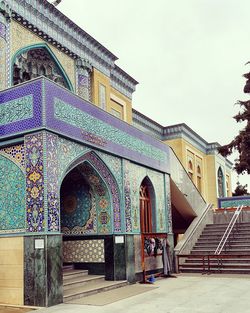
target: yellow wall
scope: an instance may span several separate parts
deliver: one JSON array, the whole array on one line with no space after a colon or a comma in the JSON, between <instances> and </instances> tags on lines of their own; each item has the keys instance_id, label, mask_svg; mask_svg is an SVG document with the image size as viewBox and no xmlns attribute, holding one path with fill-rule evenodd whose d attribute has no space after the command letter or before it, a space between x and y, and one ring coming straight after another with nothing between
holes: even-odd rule
<instances>
[{"instance_id":1,"label":"yellow wall","mask_svg":"<svg viewBox=\"0 0 250 313\"><path fill-rule=\"evenodd\" d=\"M24 289L24 266L23 243L23 237L12 237L10 238L0 238L0 303L9 304L23 305Z\"/></svg>"},{"instance_id":2,"label":"yellow wall","mask_svg":"<svg viewBox=\"0 0 250 313\"><path fill-rule=\"evenodd\" d=\"M106 104L106 111L110 113L112 113L112 109L118 111L116 112L120 112L123 120L131 124L132 122L132 107L131 100L129 99L125 96L115 89L111 87L110 82L110 78L105 75L94 68L93 70L92 77L92 101L96 106L100 107L100 95L99 91L100 85L104 86L105 87L105 91L106 97L105 96Z\"/></svg>"},{"instance_id":3,"label":"yellow wall","mask_svg":"<svg viewBox=\"0 0 250 313\"><path fill-rule=\"evenodd\" d=\"M192 179L195 185L198 187L198 178L197 167L200 163L201 171L201 193L205 200L209 203L213 203L216 208L217 206L217 195L216 176L215 159L215 155L207 155L192 145L184 139L180 138L165 141L169 146L173 148L177 156L188 173L188 163L191 158L193 165L193 177Z\"/></svg>"},{"instance_id":4,"label":"yellow wall","mask_svg":"<svg viewBox=\"0 0 250 313\"><path fill-rule=\"evenodd\" d=\"M217 202L217 177L215 160L215 156L213 155L208 155L207 158L207 171L208 175L207 180L207 188L208 192L207 201L208 202L213 204L216 209L218 205Z\"/></svg>"},{"instance_id":5,"label":"yellow wall","mask_svg":"<svg viewBox=\"0 0 250 313\"><path fill-rule=\"evenodd\" d=\"M13 20L12 21L10 25L11 25L11 45L10 49L11 57L12 58L17 51L30 45L33 45L41 43L46 43L53 52L64 69L70 80L74 89L75 89L75 71L74 60L68 56L64 53L55 48L54 46L42 40L42 39L31 32L29 30Z\"/></svg>"},{"instance_id":6,"label":"yellow wall","mask_svg":"<svg viewBox=\"0 0 250 313\"><path fill-rule=\"evenodd\" d=\"M183 165L184 165L185 161L185 157L184 159L185 153L185 144L183 139L179 138L178 139L174 139L165 141L174 151L176 155ZM185 165L184 167L186 168Z\"/></svg>"},{"instance_id":7,"label":"yellow wall","mask_svg":"<svg viewBox=\"0 0 250 313\"><path fill-rule=\"evenodd\" d=\"M130 124L132 123L132 104L130 99L123 95L118 91L115 89L111 87L110 102L110 113L112 109L121 109L122 106L122 113L123 111L122 117L123 115L123 120Z\"/></svg>"}]
</instances>

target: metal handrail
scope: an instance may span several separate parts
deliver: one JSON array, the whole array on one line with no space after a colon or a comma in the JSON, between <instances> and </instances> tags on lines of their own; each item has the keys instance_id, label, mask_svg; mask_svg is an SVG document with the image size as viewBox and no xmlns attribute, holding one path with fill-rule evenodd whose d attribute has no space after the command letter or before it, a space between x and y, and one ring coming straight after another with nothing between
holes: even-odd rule
<instances>
[{"instance_id":1,"label":"metal handrail","mask_svg":"<svg viewBox=\"0 0 250 313\"><path fill-rule=\"evenodd\" d=\"M229 236L230 235L237 220L238 219L243 207L243 204L242 206L238 206L236 210L225 231L214 253L216 255L220 255L221 252L224 247Z\"/></svg>"}]
</instances>

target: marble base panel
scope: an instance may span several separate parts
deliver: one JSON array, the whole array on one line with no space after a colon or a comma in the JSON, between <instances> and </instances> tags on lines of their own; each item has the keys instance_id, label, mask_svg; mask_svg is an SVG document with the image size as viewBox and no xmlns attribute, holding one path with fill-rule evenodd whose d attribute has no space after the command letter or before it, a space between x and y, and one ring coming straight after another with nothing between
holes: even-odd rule
<instances>
[{"instance_id":1,"label":"marble base panel","mask_svg":"<svg viewBox=\"0 0 250 313\"><path fill-rule=\"evenodd\" d=\"M61 235L53 235L49 236L29 236L24 238L24 287L25 285L24 294L24 304L26 305L47 307L64 302L63 301L62 267L62 239Z\"/></svg>"}]
</instances>

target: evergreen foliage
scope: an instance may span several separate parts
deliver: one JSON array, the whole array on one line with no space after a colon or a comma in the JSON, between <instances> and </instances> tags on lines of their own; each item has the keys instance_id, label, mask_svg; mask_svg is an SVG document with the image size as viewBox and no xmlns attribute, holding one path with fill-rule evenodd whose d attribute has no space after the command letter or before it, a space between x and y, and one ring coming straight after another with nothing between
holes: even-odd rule
<instances>
[{"instance_id":1,"label":"evergreen foliage","mask_svg":"<svg viewBox=\"0 0 250 313\"><path fill-rule=\"evenodd\" d=\"M250 174L250 100L245 101L238 101L237 104L243 109L237 113L233 118L238 122L246 122L246 125L239 133L229 144L219 147L218 150L224 157L231 155L234 150L238 151L239 155L238 159L235 160L234 168L238 174L242 174L246 173ZM248 73L243 75L247 80L244 90L245 93L250 93L250 73Z\"/></svg>"}]
</instances>

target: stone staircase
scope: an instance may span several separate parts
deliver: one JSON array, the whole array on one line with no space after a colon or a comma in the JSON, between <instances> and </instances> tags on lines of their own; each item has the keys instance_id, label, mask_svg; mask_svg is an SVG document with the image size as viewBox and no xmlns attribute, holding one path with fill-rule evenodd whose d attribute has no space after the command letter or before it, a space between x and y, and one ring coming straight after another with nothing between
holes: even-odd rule
<instances>
[{"instance_id":1,"label":"stone staircase","mask_svg":"<svg viewBox=\"0 0 250 313\"><path fill-rule=\"evenodd\" d=\"M210 272L245 274L250 274L250 223L238 223L234 228L232 233L230 234L228 242L218 258L213 258L214 253L226 229L228 224L207 224L192 250L189 257L185 259L185 262L182 262L179 267L179 271L183 273L190 273L195 272L197 273L204 272L204 264L202 256L205 255L211 255L210 264ZM208 264L207 257L205 259L205 272L208 268Z\"/></svg>"},{"instance_id":2,"label":"stone staircase","mask_svg":"<svg viewBox=\"0 0 250 313\"><path fill-rule=\"evenodd\" d=\"M87 270L81 270L75 269L71 266L67 266L63 268L63 290L64 294L63 299L64 299L64 303L71 302L74 300L101 292L122 287L129 283L126 281L106 281L105 276L99 275L89 275Z\"/></svg>"}]
</instances>

